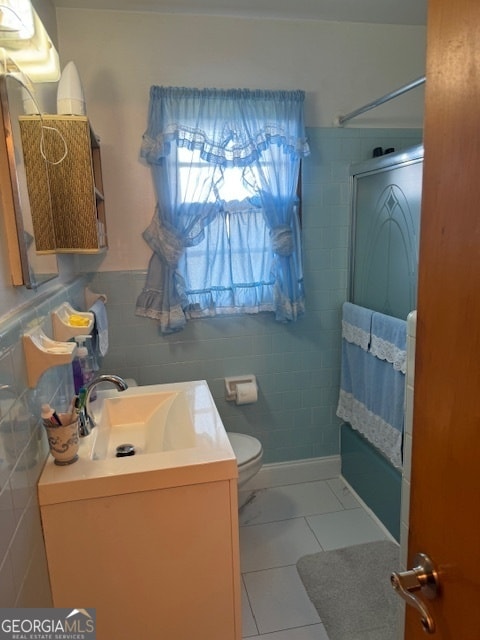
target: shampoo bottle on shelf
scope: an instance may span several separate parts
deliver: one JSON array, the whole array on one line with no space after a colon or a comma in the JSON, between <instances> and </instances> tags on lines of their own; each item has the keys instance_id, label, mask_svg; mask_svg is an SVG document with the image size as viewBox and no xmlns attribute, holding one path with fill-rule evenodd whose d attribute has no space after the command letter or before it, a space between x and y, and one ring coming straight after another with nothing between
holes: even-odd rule
<instances>
[{"instance_id":1,"label":"shampoo bottle on shelf","mask_svg":"<svg viewBox=\"0 0 480 640\"><path fill-rule=\"evenodd\" d=\"M74 383L74 390L76 395L78 395L80 389L83 385L83 374L81 364L81 359L84 355L86 348L84 344L84 336L79 336L74 338L77 344L77 348L75 354L72 364Z\"/></svg>"},{"instance_id":2,"label":"shampoo bottle on shelf","mask_svg":"<svg viewBox=\"0 0 480 640\"><path fill-rule=\"evenodd\" d=\"M87 386L93 379L95 375L93 357L90 353L85 343L87 339L92 337L85 335L81 335L74 338L78 345L75 357L72 364L73 370L75 394L79 394L80 388ZM95 400L95 389L91 396L91 400Z\"/></svg>"}]
</instances>

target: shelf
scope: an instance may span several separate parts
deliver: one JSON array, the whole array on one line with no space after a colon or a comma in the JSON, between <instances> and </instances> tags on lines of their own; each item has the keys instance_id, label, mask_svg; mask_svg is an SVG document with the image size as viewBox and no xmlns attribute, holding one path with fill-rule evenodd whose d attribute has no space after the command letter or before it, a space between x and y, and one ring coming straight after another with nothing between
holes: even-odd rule
<instances>
[{"instance_id":1,"label":"shelf","mask_svg":"<svg viewBox=\"0 0 480 640\"><path fill-rule=\"evenodd\" d=\"M62 342L53 340L47 337L40 327L36 327L23 335L23 342L29 388L34 388L37 384L39 379L44 372L50 368L70 363L72 362L76 348L76 344L72 342Z\"/></svg>"},{"instance_id":2,"label":"shelf","mask_svg":"<svg viewBox=\"0 0 480 640\"><path fill-rule=\"evenodd\" d=\"M77 311L67 302L65 302L51 314L54 338L58 341L67 341L79 335L90 335L93 329L94 321L93 313ZM79 323L83 320L83 324L71 324L73 319L77 318Z\"/></svg>"}]
</instances>

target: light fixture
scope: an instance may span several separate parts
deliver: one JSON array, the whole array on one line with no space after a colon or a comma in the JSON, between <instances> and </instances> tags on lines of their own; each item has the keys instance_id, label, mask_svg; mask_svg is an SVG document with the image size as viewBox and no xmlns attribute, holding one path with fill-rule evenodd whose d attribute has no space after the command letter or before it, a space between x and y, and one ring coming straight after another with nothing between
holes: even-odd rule
<instances>
[{"instance_id":1,"label":"light fixture","mask_svg":"<svg viewBox=\"0 0 480 640\"><path fill-rule=\"evenodd\" d=\"M0 0L0 40L5 40L9 41L30 39L34 34L34 25L33 12L30 0Z\"/></svg>"},{"instance_id":2,"label":"light fixture","mask_svg":"<svg viewBox=\"0 0 480 640\"><path fill-rule=\"evenodd\" d=\"M60 78L60 68L58 54L44 26L29 0L0 0L0 46L4 51L3 55L11 58L23 73L27 75L32 82L55 82Z\"/></svg>"}]
</instances>

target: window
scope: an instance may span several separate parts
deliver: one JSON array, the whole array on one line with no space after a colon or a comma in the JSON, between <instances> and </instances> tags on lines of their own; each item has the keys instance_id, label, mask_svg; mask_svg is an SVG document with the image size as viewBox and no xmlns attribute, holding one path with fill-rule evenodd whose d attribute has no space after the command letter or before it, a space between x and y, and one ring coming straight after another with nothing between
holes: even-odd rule
<instances>
[{"instance_id":1,"label":"window","mask_svg":"<svg viewBox=\"0 0 480 640\"><path fill-rule=\"evenodd\" d=\"M278 320L295 320L303 311L303 286L297 192L300 158L308 152L303 130L303 92L250 92L246 90L203 90L153 87L151 91L149 127L144 137L142 154L152 166L158 198L158 206L151 224L143 236L153 250L146 286L137 302L137 314L157 319L165 332L181 329L189 318L223 314L273 312Z\"/></svg>"},{"instance_id":2,"label":"window","mask_svg":"<svg viewBox=\"0 0 480 640\"><path fill-rule=\"evenodd\" d=\"M188 305L186 309L187 317L199 317L207 315L246 313L256 313L262 311L274 311L272 260L273 256L268 228L258 194L259 182L256 167L242 167L218 168L208 200L218 204L219 212L213 221L203 230L205 238L197 244L186 248L178 267L184 278ZM181 201L192 202L193 195L188 187L190 183L209 180L209 173L198 152L182 148L178 149Z\"/></svg>"}]
</instances>

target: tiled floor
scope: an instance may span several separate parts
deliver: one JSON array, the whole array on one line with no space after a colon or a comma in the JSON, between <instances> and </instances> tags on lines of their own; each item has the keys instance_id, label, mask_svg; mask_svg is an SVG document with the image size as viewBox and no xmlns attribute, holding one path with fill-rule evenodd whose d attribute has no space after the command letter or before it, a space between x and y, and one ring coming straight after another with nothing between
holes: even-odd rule
<instances>
[{"instance_id":1,"label":"tiled floor","mask_svg":"<svg viewBox=\"0 0 480 640\"><path fill-rule=\"evenodd\" d=\"M363 508L339 478L326 481L318 481L266 489L255 492L253 499L240 510L240 550L242 577L242 609L243 637L261 640L329 640L326 631L302 584L296 569L296 562L302 555L388 538L386 534Z\"/></svg>"}]
</instances>

